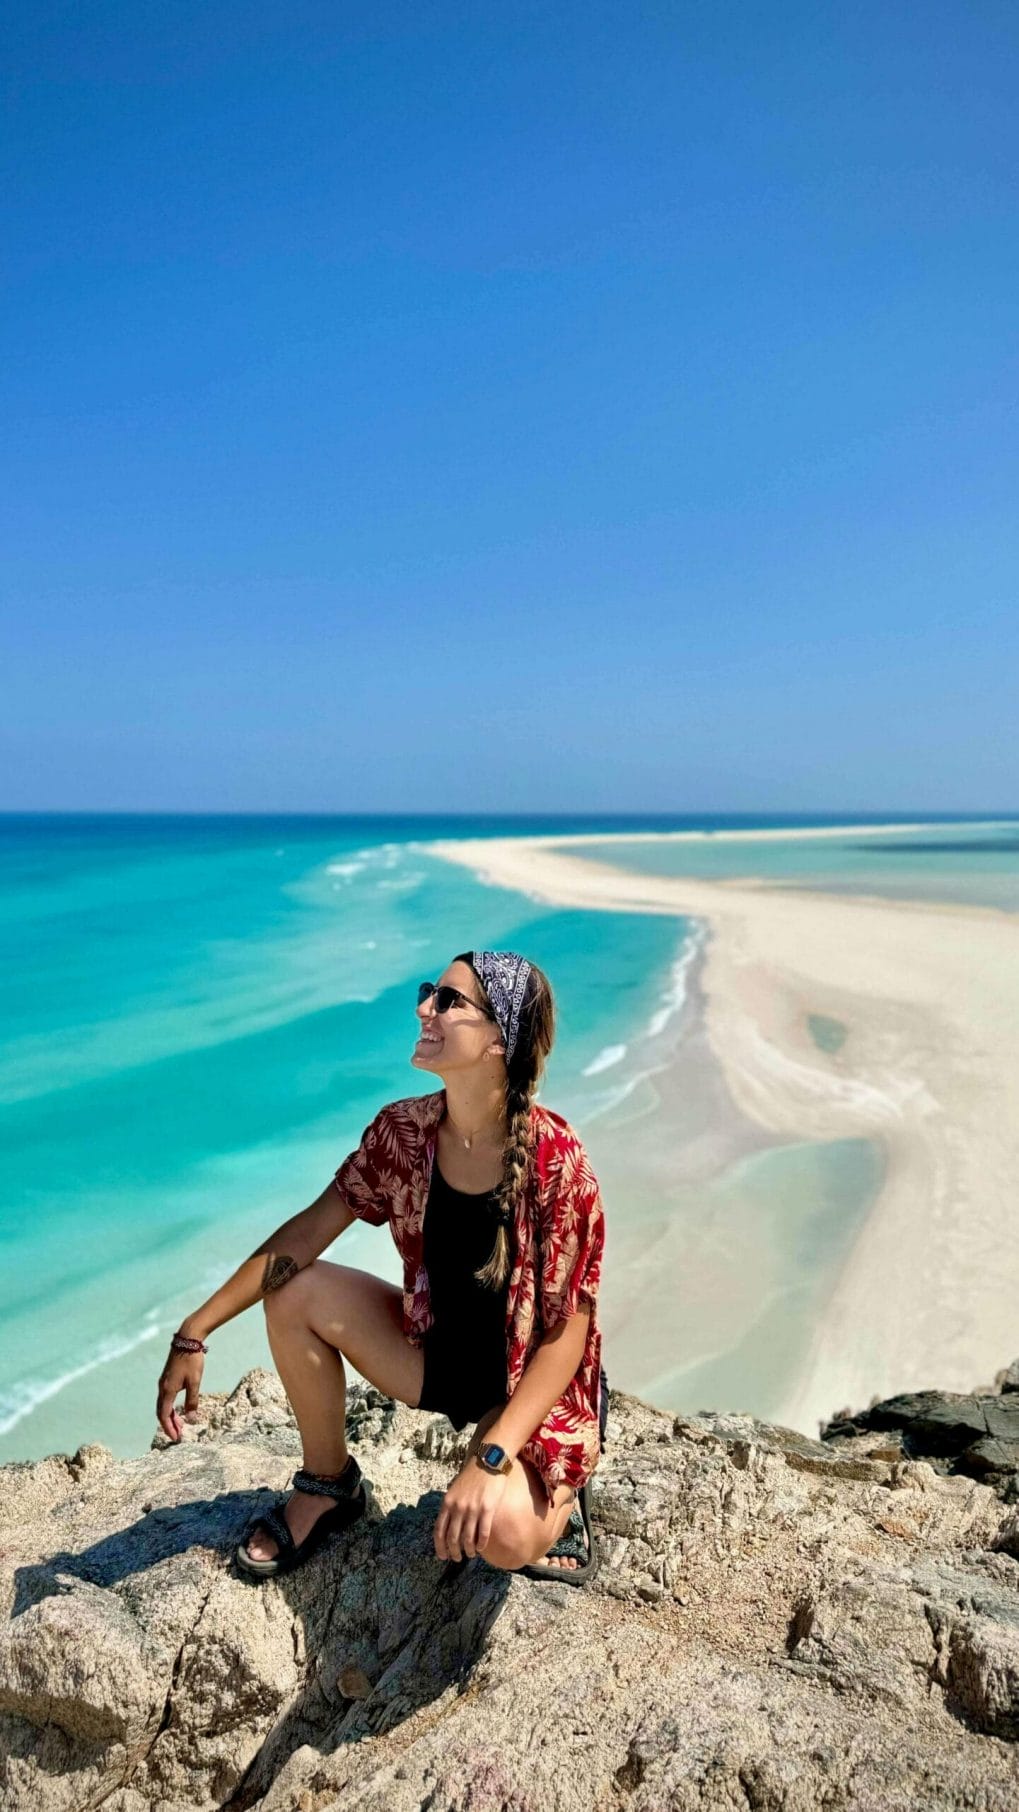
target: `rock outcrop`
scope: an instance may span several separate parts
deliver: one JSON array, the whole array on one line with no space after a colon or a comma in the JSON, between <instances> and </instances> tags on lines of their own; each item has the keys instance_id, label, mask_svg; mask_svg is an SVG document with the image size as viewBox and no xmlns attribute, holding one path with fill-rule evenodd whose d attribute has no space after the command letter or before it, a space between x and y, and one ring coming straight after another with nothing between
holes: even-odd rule
<instances>
[{"instance_id":1,"label":"rock outcrop","mask_svg":"<svg viewBox=\"0 0 1019 1812\"><path fill-rule=\"evenodd\" d=\"M1007 1503L1019 1502L1019 1361L1014 1361L990 1386L966 1395L933 1390L902 1394L873 1403L863 1412L841 1411L821 1431L821 1439L843 1447L854 1446L861 1436L864 1447L874 1451L873 1435L884 1437L879 1445L888 1457L924 1458L945 1476L967 1476L991 1485Z\"/></svg>"},{"instance_id":2,"label":"rock outcrop","mask_svg":"<svg viewBox=\"0 0 1019 1812\"><path fill-rule=\"evenodd\" d=\"M966 1808L1015 1812L1019 1797L1019 1512L1005 1447L1018 1375L1011 1370L973 1399L930 1393L834 1419L819 1442L744 1415L666 1413L616 1391L592 1498L603 1567L591 1590L504 1574L476 1558L459 1567L436 1560L431 1527L467 1443L443 1418L410 1411L369 1388L349 1388L349 1440L373 1489L369 1516L288 1579L254 1585L232 1570L233 1548L249 1517L285 1486L299 1458L298 1436L278 1380L251 1372L229 1397L203 1398L203 1423L137 1459L118 1461L102 1446L0 1469L0 1553L7 1622L0 1644L0 1801L7 1812L197 1812L226 1807L264 1812L652 1812L747 1808L760 1812Z\"/></svg>"}]
</instances>

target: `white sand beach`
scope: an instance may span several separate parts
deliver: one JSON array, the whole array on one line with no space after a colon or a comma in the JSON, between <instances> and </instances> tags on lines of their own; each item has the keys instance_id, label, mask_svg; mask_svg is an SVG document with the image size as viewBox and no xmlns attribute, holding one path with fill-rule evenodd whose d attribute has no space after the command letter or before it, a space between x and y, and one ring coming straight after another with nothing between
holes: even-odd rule
<instances>
[{"instance_id":1,"label":"white sand beach","mask_svg":"<svg viewBox=\"0 0 1019 1812\"><path fill-rule=\"evenodd\" d=\"M568 853L568 844L690 839L723 833L672 832L595 837L538 837L430 843L427 851L534 899L582 909L693 916L708 928L702 975L706 1037L733 1099L746 1118L771 1135L792 1140L874 1139L886 1157L883 1186L841 1270L780 1420L811 1435L835 1411L903 1390L934 1386L961 1391L987 1381L1019 1351L1019 1242L1014 1233L1019 1145L1019 915L992 908L812 892L769 882L688 879L632 873ZM848 1030L837 1051L820 1049L807 1022L812 1014L840 1021ZM656 1076L663 1145L670 1133L669 1076ZM724 833L745 840L845 834L824 830ZM667 1327L670 1303L662 1300L659 1321ZM879 833L889 826L852 826Z\"/></svg>"}]
</instances>

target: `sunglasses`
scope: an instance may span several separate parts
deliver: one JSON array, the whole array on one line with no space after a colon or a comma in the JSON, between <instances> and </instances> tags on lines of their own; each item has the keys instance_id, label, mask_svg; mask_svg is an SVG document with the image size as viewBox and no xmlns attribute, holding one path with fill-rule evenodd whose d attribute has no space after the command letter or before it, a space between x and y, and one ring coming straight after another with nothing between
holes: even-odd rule
<instances>
[{"instance_id":1,"label":"sunglasses","mask_svg":"<svg viewBox=\"0 0 1019 1812\"><path fill-rule=\"evenodd\" d=\"M434 995L435 1011L439 1014L444 1014L457 1002L482 1012L487 1018L494 1019L493 1014L452 986L444 984L440 985L428 982L423 982L418 985L417 1001L419 1007Z\"/></svg>"}]
</instances>

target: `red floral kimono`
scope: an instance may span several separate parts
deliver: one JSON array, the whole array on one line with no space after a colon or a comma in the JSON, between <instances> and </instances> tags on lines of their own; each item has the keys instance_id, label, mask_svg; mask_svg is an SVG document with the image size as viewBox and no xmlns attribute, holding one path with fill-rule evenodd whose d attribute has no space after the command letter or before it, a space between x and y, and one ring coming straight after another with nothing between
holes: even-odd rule
<instances>
[{"instance_id":1,"label":"red floral kimono","mask_svg":"<svg viewBox=\"0 0 1019 1812\"><path fill-rule=\"evenodd\" d=\"M596 1304L604 1244L604 1217L598 1185L579 1137L562 1116L535 1102L530 1115L536 1148L527 1183L517 1203L511 1235L512 1262L506 1308L508 1395L512 1396L527 1363L544 1335L576 1312L581 1296L592 1304L585 1348L577 1373L519 1453L537 1469L550 1501L557 1485L567 1483L578 1488L591 1477L600 1456L599 1430L601 1343ZM388 1103L365 1129L358 1149L346 1158L333 1179L340 1194L357 1217L376 1226L388 1221L403 1262L403 1321L406 1338L417 1347L433 1321L427 1272L423 1265L423 1226L439 1124L444 1115L446 1090Z\"/></svg>"}]
</instances>

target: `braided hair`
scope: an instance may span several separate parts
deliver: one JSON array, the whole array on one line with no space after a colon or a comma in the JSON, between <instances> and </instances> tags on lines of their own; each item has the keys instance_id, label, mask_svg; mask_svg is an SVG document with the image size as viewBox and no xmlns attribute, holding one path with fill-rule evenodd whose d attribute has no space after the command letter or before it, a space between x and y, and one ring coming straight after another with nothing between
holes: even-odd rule
<instances>
[{"instance_id":1,"label":"braided hair","mask_svg":"<svg viewBox=\"0 0 1019 1812\"><path fill-rule=\"evenodd\" d=\"M537 965L531 964L515 1048L507 1063L506 1086L507 1135L503 1156L503 1172L494 1202L497 1221L494 1247L488 1262L475 1273L477 1281L497 1291L508 1279L511 1262L510 1232L517 1202L527 1183L534 1157L530 1120L531 1109L555 1035L555 1006L549 979ZM463 952L454 959L474 968L470 952ZM491 1006L483 984L474 970L485 1005Z\"/></svg>"}]
</instances>

